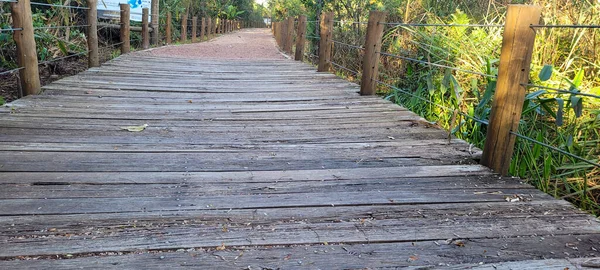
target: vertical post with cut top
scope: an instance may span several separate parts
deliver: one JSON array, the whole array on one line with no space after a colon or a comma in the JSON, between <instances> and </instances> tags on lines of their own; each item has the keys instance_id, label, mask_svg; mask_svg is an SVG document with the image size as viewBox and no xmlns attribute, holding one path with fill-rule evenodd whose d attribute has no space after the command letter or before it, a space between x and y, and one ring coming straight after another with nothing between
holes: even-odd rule
<instances>
[{"instance_id":1,"label":"vertical post with cut top","mask_svg":"<svg viewBox=\"0 0 600 270\"><path fill-rule=\"evenodd\" d=\"M181 23L180 40L181 42L185 42L187 39L187 24L188 26L187 12L186 12L181 15Z\"/></svg>"},{"instance_id":2,"label":"vertical post with cut top","mask_svg":"<svg viewBox=\"0 0 600 270\"><path fill-rule=\"evenodd\" d=\"M331 67L331 61L332 41L333 17L333 12L326 12L328 13L323 13L320 22L320 32L319 55L318 72L328 72Z\"/></svg>"},{"instance_id":3,"label":"vertical post with cut top","mask_svg":"<svg viewBox=\"0 0 600 270\"><path fill-rule=\"evenodd\" d=\"M172 17L171 12L167 12L167 16L166 21L167 21L166 30L166 42L167 44L171 44L172 42Z\"/></svg>"},{"instance_id":4,"label":"vertical post with cut top","mask_svg":"<svg viewBox=\"0 0 600 270\"><path fill-rule=\"evenodd\" d=\"M371 11L369 15L369 20L367 26L366 40L364 47L365 51L362 64L363 70L361 81L361 86L360 95L372 95L376 94L376 89L378 77L378 72L383 33L385 19L388 13L380 11Z\"/></svg>"},{"instance_id":5,"label":"vertical post with cut top","mask_svg":"<svg viewBox=\"0 0 600 270\"><path fill-rule=\"evenodd\" d=\"M285 46L284 51L289 54L293 53L292 52L293 46L294 28L294 24L295 18L293 17L288 17L286 25L287 28L284 31L286 32L285 37L286 35Z\"/></svg>"},{"instance_id":6,"label":"vertical post with cut top","mask_svg":"<svg viewBox=\"0 0 600 270\"><path fill-rule=\"evenodd\" d=\"M535 38L535 30L529 26L539 23L541 16L541 7L532 5L509 5L508 9L503 37L496 89L493 99L492 106L484 149L481 164L486 166L503 175L508 174L513 153L516 136L510 132L517 132L527 88L523 84L527 84L529 79L530 67Z\"/></svg>"},{"instance_id":7,"label":"vertical post with cut top","mask_svg":"<svg viewBox=\"0 0 600 270\"><path fill-rule=\"evenodd\" d=\"M120 39L122 43L121 46L121 54L125 54L130 52L130 5L128 4L119 4L121 13L120 14L120 21L121 25L120 32Z\"/></svg>"},{"instance_id":8,"label":"vertical post with cut top","mask_svg":"<svg viewBox=\"0 0 600 270\"><path fill-rule=\"evenodd\" d=\"M191 36L192 42L196 42L197 36L196 37L197 31L197 18L198 17L194 16L192 18L192 38Z\"/></svg>"},{"instance_id":9,"label":"vertical post with cut top","mask_svg":"<svg viewBox=\"0 0 600 270\"><path fill-rule=\"evenodd\" d=\"M209 17L207 19L207 39L210 39L211 36L213 31L212 30L212 19L213 18Z\"/></svg>"},{"instance_id":10,"label":"vertical post with cut top","mask_svg":"<svg viewBox=\"0 0 600 270\"><path fill-rule=\"evenodd\" d=\"M13 27L22 29L14 31L13 38L17 48L17 59L19 66L23 69L19 70L20 81L24 96L39 94L41 87L39 76L38 62L36 49L30 0L20 0L17 2L10 2Z\"/></svg>"},{"instance_id":11,"label":"vertical post with cut top","mask_svg":"<svg viewBox=\"0 0 600 270\"><path fill-rule=\"evenodd\" d=\"M152 30L153 28L152 34L151 43L155 45L159 44L159 18L160 14L159 9L159 0L151 0L151 20Z\"/></svg>"},{"instance_id":12,"label":"vertical post with cut top","mask_svg":"<svg viewBox=\"0 0 600 270\"><path fill-rule=\"evenodd\" d=\"M202 17L201 22L200 39L202 41L204 41L206 34L206 18Z\"/></svg>"},{"instance_id":13,"label":"vertical post with cut top","mask_svg":"<svg viewBox=\"0 0 600 270\"><path fill-rule=\"evenodd\" d=\"M298 61L303 61L305 43L306 33L306 29L307 17L304 15L302 15L298 17L298 24L296 37L296 41L295 60Z\"/></svg>"},{"instance_id":14,"label":"vertical post with cut top","mask_svg":"<svg viewBox=\"0 0 600 270\"><path fill-rule=\"evenodd\" d=\"M150 45L149 28L149 9L147 8L143 8L142 11L142 45L143 49L149 49Z\"/></svg>"},{"instance_id":15,"label":"vertical post with cut top","mask_svg":"<svg viewBox=\"0 0 600 270\"><path fill-rule=\"evenodd\" d=\"M88 67L100 67L99 58L98 40L97 29L97 0L87 0L88 7L87 14L87 22L88 26L87 31L88 55Z\"/></svg>"}]
</instances>

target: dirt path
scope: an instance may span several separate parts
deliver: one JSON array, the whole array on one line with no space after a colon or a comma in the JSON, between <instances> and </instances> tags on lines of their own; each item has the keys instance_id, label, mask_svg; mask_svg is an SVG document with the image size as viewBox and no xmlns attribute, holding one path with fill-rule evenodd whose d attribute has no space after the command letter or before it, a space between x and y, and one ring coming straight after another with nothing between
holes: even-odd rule
<instances>
[{"instance_id":1,"label":"dirt path","mask_svg":"<svg viewBox=\"0 0 600 270\"><path fill-rule=\"evenodd\" d=\"M167 46L146 51L140 53L158 56L164 56L184 58L221 59L286 59L278 50L269 29L242 29L240 31L220 36L207 42L202 42L191 44Z\"/></svg>"}]
</instances>

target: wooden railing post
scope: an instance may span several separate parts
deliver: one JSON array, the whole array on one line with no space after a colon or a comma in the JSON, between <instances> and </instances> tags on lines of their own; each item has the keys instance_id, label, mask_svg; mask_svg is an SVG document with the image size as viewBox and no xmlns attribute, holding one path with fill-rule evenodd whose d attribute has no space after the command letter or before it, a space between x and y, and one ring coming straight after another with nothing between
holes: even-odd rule
<instances>
[{"instance_id":1,"label":"wooden railing post","mask_svg":"<svg viewBox=\"0 0 600 270\"><path fill-rule=\"evenodd\" d=\"M295 21L294 17L288 17L286 25L287 29L285 29L286 32L285 37L286 35L285 46L284 51L289 54L292 54L293 45L294 27L294 21Z\"/></svg>"},{"instance_id":2,"label":"wooden railing post","mask_svg":"<svg viewBox=\"0 0 600 270\"><path fill-rule=\"evenodd\" d=\"M371 11L369 15L369 19L367 27L366 39L364 47L365 51L362 64L363 70L361 81L361 86L360 95L372 95L376 94L376 89L378 77L379 60L383 34L385 19L388 13L380 11Z\"/></svg>"},{"instance_id":3,"label":"wooden railing post","mask_svg":"<svg viewBox=\"0 0 600 270\"><path fill-rule=\"evenodd\" d=\"M87 0L88 7L87 14L87 22L88 26L87 31L88 55L88 67L100 67L99 58L98 42L97 27L97 0Z\"/></svg>"},{"instance_id":4,"label":"wooden railing post","mask_svg":"<svg viewBox=\"0 0 600 270\"><path fill-rule=\"evenodd\" d=\"M159 34L159 18L160 14L159 9L159 0L151 0L151 23L153 31L152 32L151 44L157 45L158 44L160 39Z\"/></svg>"},{"instance_id":5,"label":"wooden railing post","mask_svg":"<svg viewBox=\"0 0 600 270\"><path fill-rule=\"evenodd\" d=\"M288 25L289 21L288 19L284 19L281 23L281 27L280 31L281 35L281 42L280 47L285 53L286 51L287 45L286 43L288 39L287 40L288 33L287 28L288 30Z\"/></svg>"},{"instance_id":6,"label":"wooden railing post","mask_svg":"<svg viewBox=\"0 0 600 270\"><path fill-rule=\"evenodd\" d=\"M207 19L207 28L206 30L207 32L206 37L207 35L207 40L211 38L212 32L212 19L213 18L209 17Z\"/></svg>"},{"instance_id":7,"label":"wooden railing post","mask_svg":"<svg viewBox=\"0 0 600 270\"><path fill-rule=\"evenodd\" d=\"M197 18L198 17L194 16L192 18L192 42L196 42L197 36L196 37L197 31Z\"/></svg>"},{"instance_id":8,"label":"wooden railing post","mask_svg":"<svg viewBox=\"0 0 600 270\"><path fill-rule=\"evenodd\" d=\"M142 11L142 45L143 49L149 49L150 45L149 28L149 9L147 8L143 8Z\"/></svg>"},{"instance_id":9,"label":"wooden railing post","mask_svg":"<svg viewBox=\"0 0 600 270\"><path fill-rule=\"evenodd\" d=\"M38 63L34 33L30 0L20 0L17 2L10 2L13 24L13 28L21 28L21 30L14 31L13 36L17 49L17 60L19 65L22 69L19 72L21 85L24 96L29 95L34 95L39 93L41 89L39 74Z\"/></svg>"},{"instance_id":10,"label":"wooden railing post","mask_svg":"<svg viewBox=\"0 0 600 270\"><path fill-rule=\"evenodd\" d=\"M121 46L121 54L125 54L130 52L130 5L128 4L120 4L120 21L121 25L120 32L120 38L122 43Z\"/></svg>"},{"instance_id":11,"label":"wooden railing post","mask_svg":"<svg viewBox=\"0 0 600 270\"><path fill-rule=\"evenodd\" d=\"M507 13L502 45L496 89L493 100L485 144L481 164L489 167L498 173L504 175L508 174L513 153L516 137L510 132L517 132L527 88L522 84L527 84L529 79L530 67L535 37L535 30L530 25L539 23L541 15L541 7L530 5L509 5Z\"/></svg>"},{"instance_id":12,"label":"wooden railing post","mask_svg":"<svg viewBox=\"0 0 600 270\"><path fill-rule=\"evenodd\" d=\"M207 18L203 17L201 19L201 24L200 37L200 41L204 41L205 40L206 30L206 19Z\"/></svg>"},{"instance_id":13,"label":"wooden railing post","mask_svg":"<svg viewBox=\"0 0 600 270\"><path fill-rule=\"evenodd\" d=\"M172 42L172 17L171 12L167 12L167 16L166 21L167 19L166 32L166 42L167 44L171 44Z\"/></svg>"},{"instance_id":14,"label":"wooden railing post","mask_svg":"<svg viewBox=\"0 0 600 270\"><path fill-rule=\"evenodd\" d=\"M298 61L303 61L305 42L305 37L306 29L307 17L304 15L302 15L298 17L298 24L296 37L296 41L295 60Z\"/></svg>"},{"instance_id":15,"label":"wooden railing post","mask_svg":"<svg viewBox=\"0 0 600 270\"><path fill-rule=\"evenodd\" d=\"M187 39L187 21L188 23L187 16L187 12L186 12L181 15L181 23L180 40L181 42L185 42Z\"/></svg>"},{"instance_id":16,"label":"wooden railing post","mask_svg":"<svg viewBox=\"0 0 600 270\"><path fill-rule=\"evenodd\" d=\"M318 72L327 72L330 70L331 64L332 39L333 19L333 12L328 12L322 14L320 22L320 32L319 55Z\"/></svg>"}]
</instances>

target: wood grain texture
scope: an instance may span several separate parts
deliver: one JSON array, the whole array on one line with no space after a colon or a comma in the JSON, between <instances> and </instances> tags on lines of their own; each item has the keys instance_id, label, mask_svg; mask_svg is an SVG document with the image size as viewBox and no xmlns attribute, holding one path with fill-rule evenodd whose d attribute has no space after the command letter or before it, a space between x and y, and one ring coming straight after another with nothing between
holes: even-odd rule
<instances>
[{"instance_id":1,"label":"wood grain texture","mask_svg":"<svg viewBox=\"0 0 600 270\"><path fill-rule=\"evenodd\" d=\"M327 73L317 73L312 66L291 60L208 60L174 59L131 53L79 74L47 85L43 95L29 96L0 108L0 269L92 268L103 269L163 269L168 268L245 269L344 269L420 267L500 269L518 266L543 269L584 267L600 255L600 223L596 219L535 189L519 179L499 176L477 162L481 151L459 139L449 140L445 131L403 108L374 96L359 96L359 87ZM142 132L129 132L120 127L148 124Z\"/></svg>"},{"instance_id":2,"label":"wood grain texture","mask_svg":"<svg viewBox=\"0 0 600 270\"><path fill-rule=\"evenodd\" d=\"M509 132L518 132L519 122L521 118L523 104L528 90L523 84L528 84L533 49L535 40L535 30L529 26L539 23L541 17L542 7L533 5L509 5L507 15L503 38L496 90L494 94L485 144L485 152L480 163L491 168L500 174L507 175L509 170L513 154L516 136Z\"/></svg>"},{"instance_id":3,"label":"wood grain texture","mask_svg":"<svg viewBox=\"0 0 600 270\"><path fill-rule=\"evenodd\" d=\"M121 47L121 54L126 54L130 52L130 5L128 4L119 4L120 8L120 26L121 24L120 32L120 41L122 42Z\"/></svg>"},{"instance_id":4,"label":"wood grain texture","mask_svg":"<svg viewBox=\"0 0 600 270\"><path fill-rule=\"evenodd\" d=\"M150 47L150 43L149 22L149 9L147 8L143 8L142 11L142 48L145 49L149 49Z\"/></svg>"},{"instance_id":5,"label":"wood grain texture","mask_svg":"<svg viewBox=\"0 0 600 270\"><path fill-rule=\"evenodd\" d=\"M36 48L31 7L30 0L22 0L18 1L10 2L12 21L13 19L13 28L21 28L21 30L17 30L13 32L13 39L15 43L17 51L17 62L22 69L19 72L21 88L23 96L32 95L37 95L41 90L37 55Z\"/></svg>"},{"instance_id":6,"label":"wood grain texture","mask_svg":"<svg viewBox=\"0 0 600 270\"><path fill-rule=\"evenodd\" d=\"M151 37L151 41L153 45L158 45L160 40L160 33L159 29L160 29L159 23L160 9L159 11L160 5L160 1L158 0L151 0L151 21L152 29L153 29Z\"/></svg>"},{"instance_id":7,"label":"wood grain texture","mask_svg":"<svg viewBox=\"0 0 600 270\"><path fill-rule=\"evenodd\" d=\"M333 40L333 36L334 14L331 12L326 12L321 15L320 26L319 55L318 72L328 72L331 68L331 57Z\"/></svg>"},{"instance_id":8,"label":"wood grain texture","mask_svg":"<svg viewBox=\"0 0 600 270\"><path fill-rule=\"evenodd\" d=\"M380 56L384 26L386 25L383 24L388 13L380 11L371 11L369 15L369 19L367 27L367 33L364 47L365 51L362 62L363 71L361 81L361 89L360 91L361 95L374 95L376 94Z\"/></svg>"},{"instance_id":9,"label":"wood grain texture","mask_svg":"<svg viewBox=\"0 0 600 270\"><path fill-rule=\"evenodd\" d=\"M304 14L298 17L297 35L296 40L295 55L294 59L297 61L302 61L304 57L304 51L306 39L307 18Z\"/></svg>"},{"instance_id":10,"label":"wood grain texture","mask_svg":"<svg viewBox=\"0 0 600 270\"><path fill-rule=\"evenodd\" d=\"M167 12L166 25L166 31L165 29L166 37L166 44L171 44L172 42L172 16L171 12Z\"/></svg>"},{"instance_id":11,"label":"wood grain texture","mask_svg":"<svg viewBox=\"0 0 600 270\"><path fill-rule=\"evenodd\" d=\"M97 26L98 22L97 15L97 0L87 0L88 8L86 15L88 27L87 28L87 33L88 57L88 67L91 68L100 66L99 58L98 41Z\"/></svg>"}]
</instances>

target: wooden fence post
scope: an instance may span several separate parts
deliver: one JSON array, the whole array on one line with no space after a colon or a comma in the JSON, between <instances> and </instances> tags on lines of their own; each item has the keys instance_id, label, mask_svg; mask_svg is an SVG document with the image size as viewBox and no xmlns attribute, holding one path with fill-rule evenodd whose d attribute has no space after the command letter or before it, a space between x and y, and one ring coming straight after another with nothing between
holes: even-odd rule
<instances>
[{"instance_id":1,"label":"wooden fence post","mask_svg":"<svg viewBox=\"0 0 600 270\"><path fill-rule=\"evenodd\" d=\"M361 86L360 95L372 95L376 94L376 89L378 77L378 73L380 54L381 47L385 20L387 13L380 11L371 11L369 15L369 19L367 27L365 46L364 45L365 51L362 64L363 70L361 81Z\"/></svg>"},{"instance_id":2,"label":"wooden fence post","mask_svg":"<svg viewBox=\"0 0 600 270\"><path fill-rule=\"evenodd\" d=\"M194 16L192 18L192 42L196 42L197 36L196 37L197 31L197 18L198 17Z\"/></svg>"},{"instance_id":3,"label":"wooden fence post","mask_svg":"<svg viewBox=\"0 0 600 270\"><path fill-rule=\"evenodd\" d=\"M206 30L207 32L206 37L207 35L207 40L210 39L210 38L212 34L212 19L213 18L209 17L207 19L207 26Z\"/></svg>"},{"instance_id":4,"label":"wooden fence post","mask_svg":"<svg viewBox=\"0 0 600 270\"><path fill-rule=\"evenodd\" d=\"M167 16L166 37L166 42L167 44L171 44L172 42L172 17L171 12L167 12Z\"/></svg>"},{"instance_id":5,"label":"wooden fence post","mask_svg":"<svg viewBox=\"0 0 600 270\"><path fill-rule=\"evenodd\" d=\"M121 13L120 14L120 21L121 25L120 32L120 38L122 43L121 46L121 54L125 54L130 52L130 5L128 4L119 4Z\"/></svg>"},{"instance_id":6,"label":"wooden fence post","mask_svg":"<svg viewBox=\"0 0 600 270\"><path fill-rule=\"evenodd\" d=\"M289 54L292 54L293 50L294 27L295 18L293 17L288 17L285 32L286 30L286 35L285 46L284 51Z\"/></svg>"},{"instance_id":7,"label":"wooden fence post","mask_svg":"<svg viewBox=\"0 0 600 270\"><path fill-rule=\"evenodd\" d=\"M87 32L88 54L88 67L100 67L99 58L98 42L97 27L97 0L88 0L87 3L88 4L87 17L88 30Z\"/></svg>"},{"instance_id":8,"label":"wooden fence post","mask_svg":"<svg viewBox=\"0 0 600 270\"><path fill-rule=\"evenodd\" d=\"M205 32L206 28L206 18L204 17L202 17L201 22L200 39L202 41L206 40L205 39L206 31Z\"/></svg>"},{"instance_id":9,"label":"wooden fence post","mask_svg":"<svg viewBox=\"0 0 600 270\"><path fill-rule=\"evenodd\" d=\"M333 12L322 13L322 17L320 21L320 32L319 55L318 72L329 72L331 65L332 37L333 21Z\"/></svg>"},{"instance_id":10,"label":"wooden fence post","mask_svg":"<svg viewBox=\"0 0 600 270\"><path fill-rule=\"evenodd\" d=\"M302 61L303 59L304 54L305 40L306 29L307 17L304 15L302 15L298 17L298 24L296 37L296 41L295 60L298 61Z\"/></svg>"},{"instance_id":11,"label":"wooden fence post","mask_svg":"<svg viewBox=\"0 0 600 270\"><path fill-rule=\"evenodd\" d=\"M24 96L39 94L41 88L39 76L38 62L36 49L30 0L20 0L17 2L12 2L10 3L13 22L13 28L19 28L23 29L14 31L13 36L17 49L17 59L19 66L23 69L19 70L20 81Z\"/></svg>"},{"instance_id":12,"label":"wooden fence post","mask_svg":"<svg viewBox=\"0 0 600 270\"><path fill-rule=\"evenodd\" d=\"M151 40L152 44L157 45L159 42L159 27L159 18L160 14L159 9L159 0L151 0L151 23L153 31L152 32L152 36Z\"/></svg>"},{"instance_id":13,"label":"wooden fence post","mask_svg":"<svg viewBox=\"0 0 600 270\"><path fill-rule=\"evenodd\" d=\"M287 45L286 43L288 39L288 30L287 32L289 20L288 19L284 19L281 23L280 32L281 33L280 37L281 39L280 43L280 47L285 53Z\"/></svg>"},{"instance_id":14,"label":"wooden fence post","mask_svg":"<svg viewBox=\"0 0 600 270\"><path fill-rule=\"evenodd\" d=\"M181 31L180 40L181 42L185 42L187 39L187 21L188 23L187 16L187 12L181 15Z\"/></svg>"},{"instance_id":15,"label":"wooden fence post","mask_svg":"<svg viewBox=\"0 0 600 270\"><path fill-rule=\"evenodd\" d=\"M486 166L503 175L508 174L513 153L516 137L510 132L517 132L527 88L522 85L528 83L533 49L535 38L535 30L530 25L539 23L541 15L541 7L530 5L509 5L506 19L499 66L496 90L494 95L485 144L481 164Z\"/></svg>"},{"instance_id":16,"label":"wooden fence post","mask_svg":"<svg viewBox=\"0 0 600 270\"><path fill-rule=\"evenodd\" d=\"M143 8L142 11L142 45L143 49L149 49L150 45L149 28L149 21L148 23L149 17L149 9L147 8Z\"/></svg>"}]
</instances>

